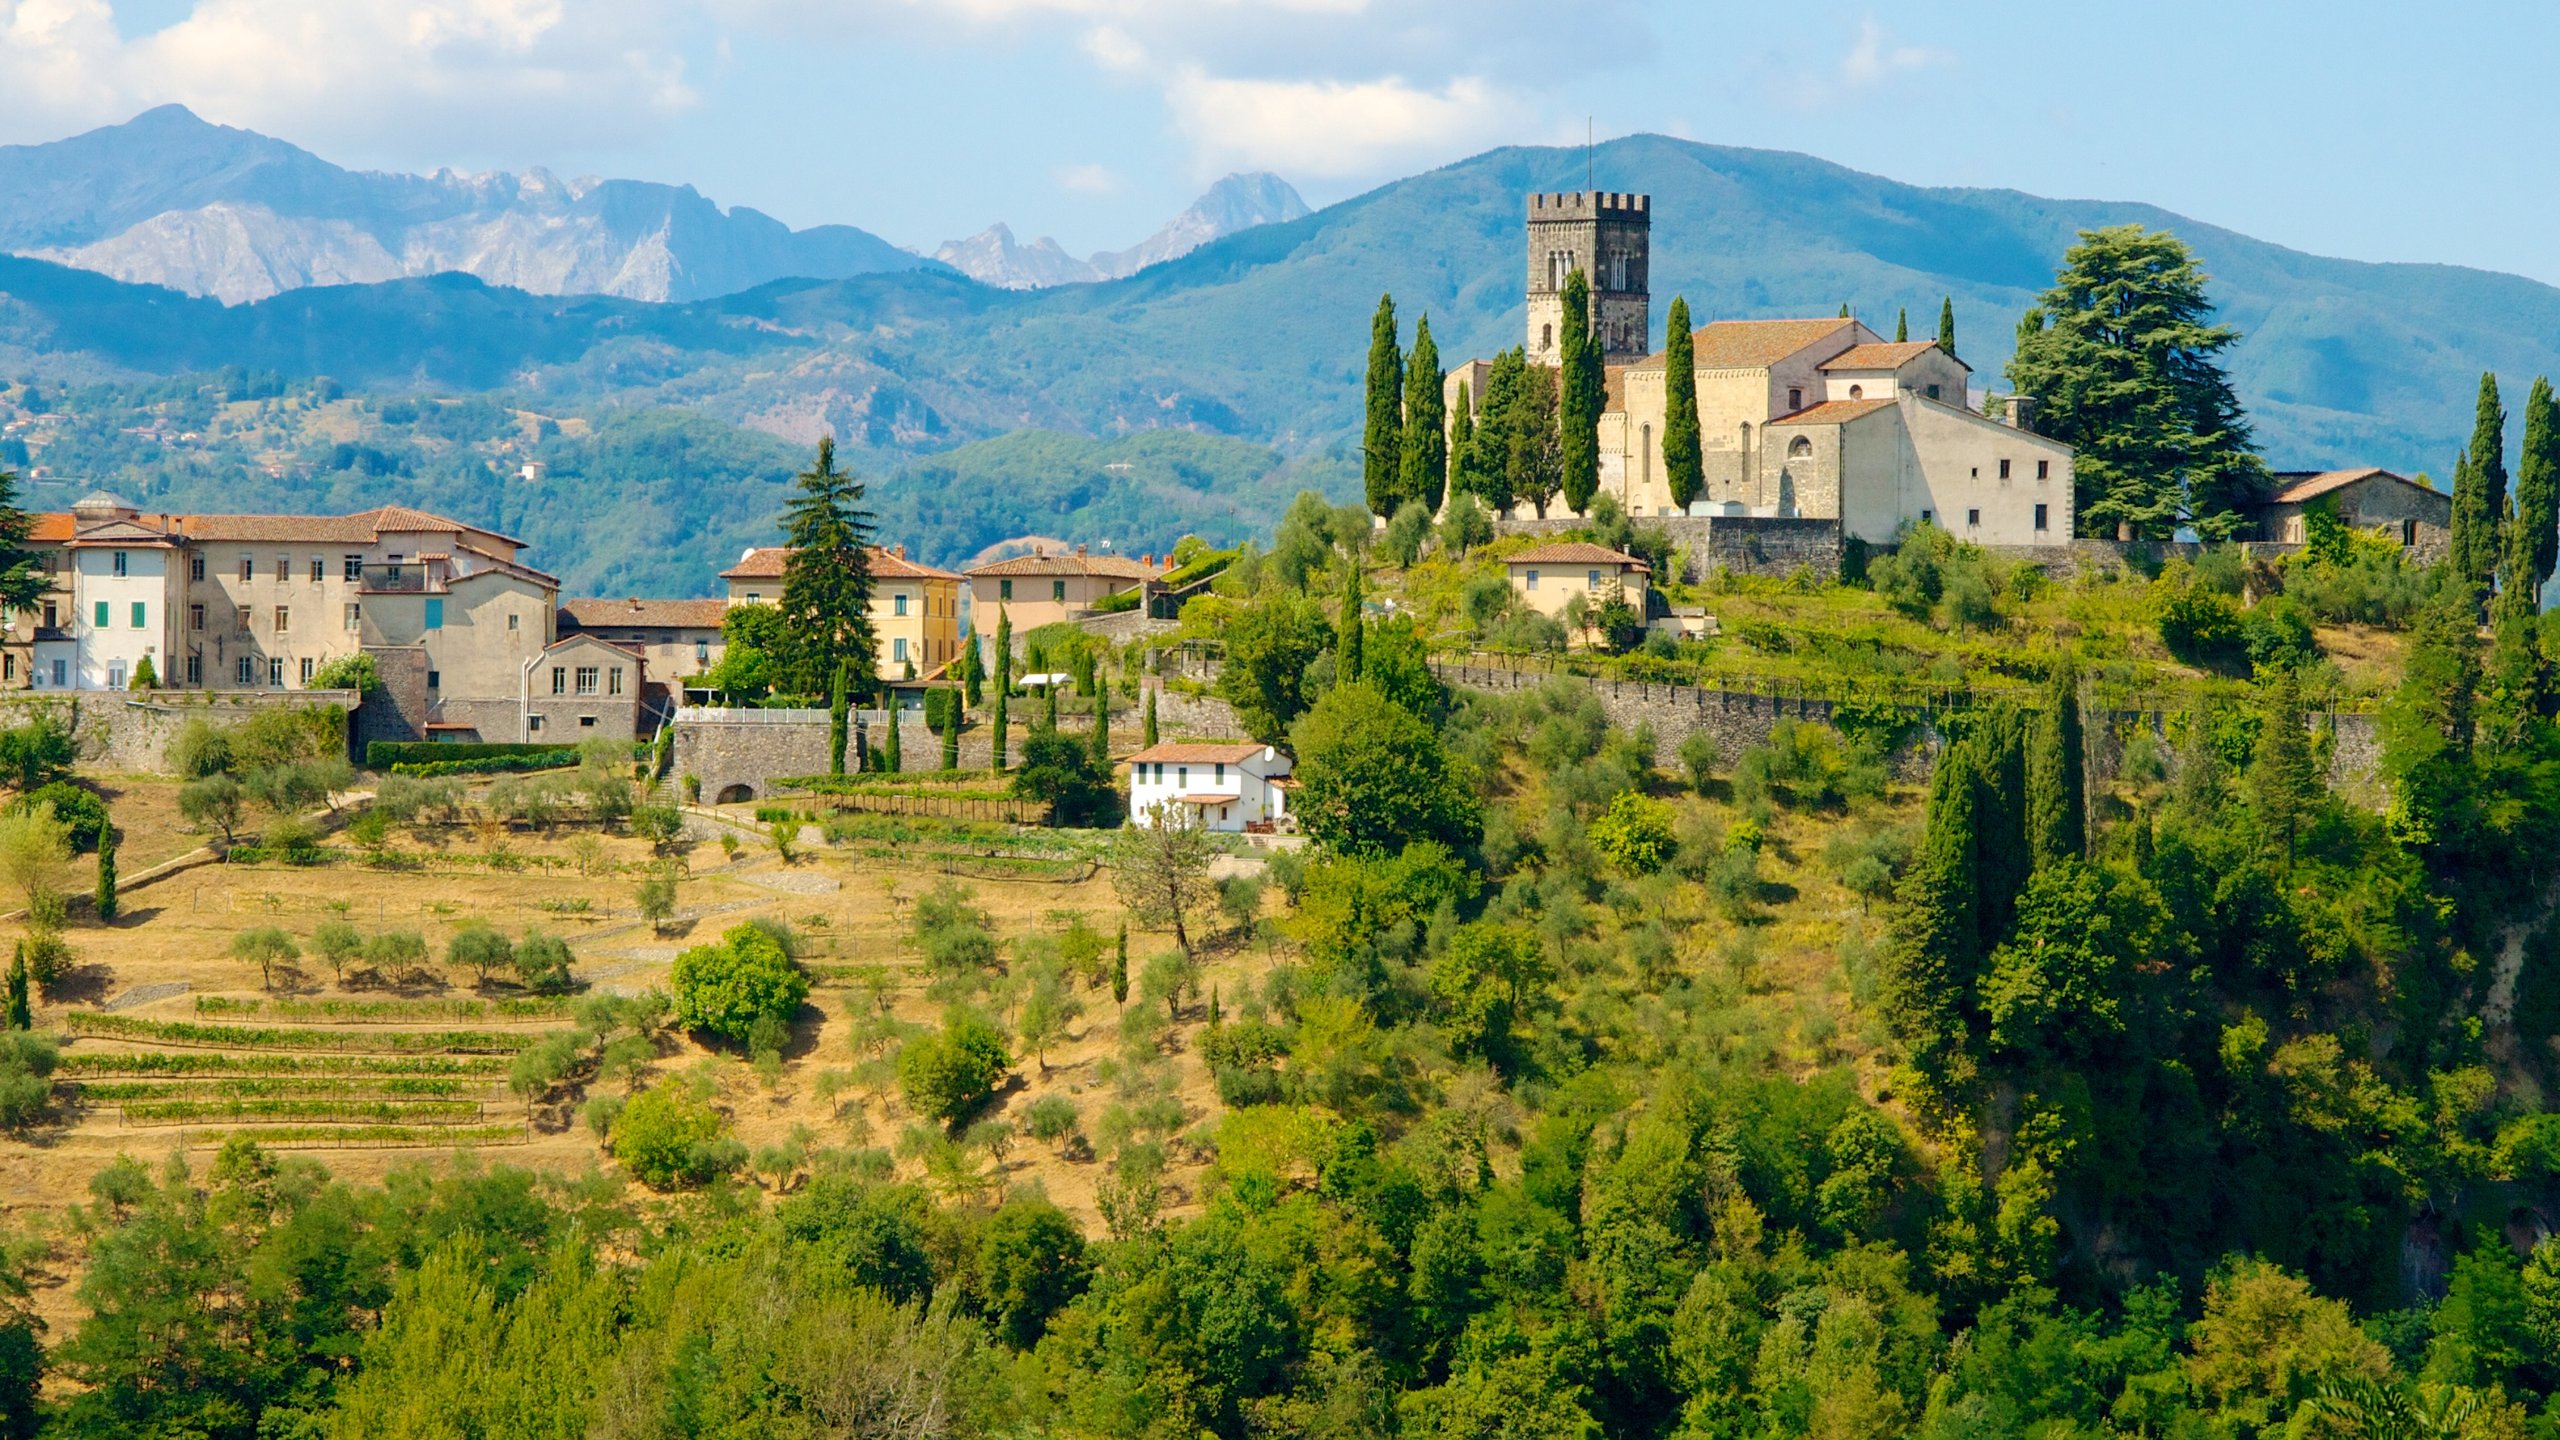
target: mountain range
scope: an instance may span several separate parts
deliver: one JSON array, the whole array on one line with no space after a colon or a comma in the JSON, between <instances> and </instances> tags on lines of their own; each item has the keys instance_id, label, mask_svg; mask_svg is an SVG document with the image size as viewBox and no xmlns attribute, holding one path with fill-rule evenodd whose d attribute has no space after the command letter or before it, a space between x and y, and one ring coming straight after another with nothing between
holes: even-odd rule
<instances>
[{"instance_id":1,"label":"mountain range","mask_svg":"<svg viewBox=\"0 0 2560 1440\"><path fill-rule=\"evenodd\" d=\"M1280 177L1264 172L1230 175L1217 182L1188 209L1142 243L1125 250L1100 252L1080 261L1047 236L1022 245L1002 221L965 240L945 242L932 257L984 283L1006 288L1022 289L1123 278L1156 263L1176 258L1209 242L1257 226L1294 220L1311 213L1300 195Z\"/></svg>"},{"instance_id":2,"label":"mountain range","mask_svg":"<svg viewBox=\"0 0 2560 1440\"><path fill-rule=\"evenodd\" d=\"M723 210L692 188L626 180L561 179L547 172L422 176L345 170L284 141L203 121L182 106L168 104L127 122L49 144L0 147L0 192L13 198L0 217L0 249L234 304L308 286L372 283L456 271L537 294L594 293L648 301L684 301L725 294L784 277L832 278L924 267L928 262L868 232L839 224L798 231L746 206Z\"/></svg>"},{"instance_id":3,"label":"mountain range","mask_svg":"<svg viewBox=\"0 0 2560 1440\"><path fill-rule=\"evenodd\" d=\"M1407 323L1425 311L1449 362L1519 343L1523 197L1578 186L1594 164L1603 187L1652 193L1654 325L1679 293L1699 319L1833 314L1844 302L1881 329L1903 308L1926 330L1943 295L1954 297L1961 351L1980 381L1996 383L2017 321L2081 229L2132 222L2175 230L2200 254L2224 319L2245 333L2229 364L2272 463L2287 469L2366 463L2443 472L2467 430L2478 376L2560 372L2560 289L2512 276L2439 265L2366 263L2311 256L2139 203L2041 198L2007 190L1917 188L1797 154L1634 136L1583 150L1508 147L1406 179L1292 221L1247 228L1120 280L1031 290L999 290L940 265L838 278L789 278L706 299L653 304L606 295L542 295L452 274L293 290L235 307L26 258L0 260L0 372L131 378L245 365L380 390L511 391L540 406L677 405L804 444L824 432L886 464L1026 428L1099 436L1178 427L1249 439L1293 456L1338 446L1357 433L1369 314L1389 291ZM23 229L60 207L0 166L0 183L35 199L4 222ZM98 229L135 210L107 185L90 202Z\"/></svg>"}]
</instances>

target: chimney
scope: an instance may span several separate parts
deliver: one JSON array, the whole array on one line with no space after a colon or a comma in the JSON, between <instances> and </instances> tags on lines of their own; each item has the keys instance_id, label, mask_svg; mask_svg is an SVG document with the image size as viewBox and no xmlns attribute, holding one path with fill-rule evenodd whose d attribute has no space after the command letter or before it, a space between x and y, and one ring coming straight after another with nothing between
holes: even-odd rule
<instances>
[{"instance_id":1,"label":"chimney","mask_svg":"<svg viewBox=\"0 0 2560 1440\"><path fill-rule=\"evenodd\" d=\"M1079 558L1083 558L1087 556L1087 546L1083 543L1078 543L1075 547L1075 555Z\"/></svg>"},{"instance_id":2,"label":"chimney","mask_svg":"<svg viewBox=\"0 0 2560 1440\"><path fill-rule=\"evenodd\" d=\"M2013 429L2033 433L2034 409L2034 398L2026 395L2011 395L2003 398L2003 422Z\"/></svg>"},{"instance_id":3,"label":"chimney","mask_svg":"<svg viewBox=\"0 0 2560 1440\"><path fill-rule=\"evenodd\" d=\"M906 558L906 546L901 542L893 547L893 551L894 557L902 561Z\"/></svg>"},{"instance_id":4,"label":"chimney","mask_svg":"<svg viewBox=\"0 0 2560 1440\"><path fill-rule=\"evenodd\" d=\"M1142 555L1142 565L1148 568L1153 568L1155 563L1155 558L1151 553Z\"/></svg>"}]
</instances>

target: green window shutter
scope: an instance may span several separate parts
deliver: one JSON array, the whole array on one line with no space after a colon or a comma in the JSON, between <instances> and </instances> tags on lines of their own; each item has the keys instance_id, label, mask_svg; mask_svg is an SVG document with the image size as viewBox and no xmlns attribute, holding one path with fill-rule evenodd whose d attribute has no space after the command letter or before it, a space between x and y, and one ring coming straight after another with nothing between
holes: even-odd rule
<instances>
[{"instance_id":1,"label":"green window shutter","mask_svg":"<svg viewBox=\"0 0 2560 1440\"><path fill-rule=\"evenodd\" d=\"M111 608L108 601L95 601L94 612L94 628L101 629L108 628L111 622Z\"/></svg>"},{"instance_id":2,"label":"green window shutter","mask_svg":"<svg viewBox=\"0 0 2560 1440\"><path fill-rule=\"evenodd\" d=\"M424 628L428 630L439 630L443 627L444 617L444 601L440 598L429 598L425 601L424 618Z\"/></svg>"},{"instance_id":3,"label":"green window shutter","mask_svg":"<svg viewBox=\"0 0 2560 1440\"><path fill-rule=\"evenodd\" d=\"M147 602L136 601L131 604L131 618L133 628L140 629L147 627Z\"/></svg>"}]
</instances>

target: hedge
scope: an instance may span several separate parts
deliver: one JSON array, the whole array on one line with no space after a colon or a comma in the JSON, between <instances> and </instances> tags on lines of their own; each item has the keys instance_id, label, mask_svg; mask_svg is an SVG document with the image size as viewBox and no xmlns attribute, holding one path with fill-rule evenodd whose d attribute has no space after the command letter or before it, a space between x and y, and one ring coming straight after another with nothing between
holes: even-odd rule
<instances>
[{"instance_id":1,"label":"hedge","mask_svg":"<svg viewBox=\"0 0 2560 1440\"><path fill-rule=\"evenodd\" d=\"M392 774L413 777L430 777L523 772L558 768L578 764L579 753L573 748L555 748L527 753L423 762L396 762L389 767Z\"/></svg>"},{"instance_id":2,"label":"hedge","mask_svg":"<svg viewBox=\"0 0 2560 1440\"><path fill-rule=\"evenodd\" d=\"M368 743L365 751L367 768L381 771L403 763L435 763L508 756L557 753L564 748L548 742L475 742L391 741L377 740Z\"/></svg>"}]
</instances>

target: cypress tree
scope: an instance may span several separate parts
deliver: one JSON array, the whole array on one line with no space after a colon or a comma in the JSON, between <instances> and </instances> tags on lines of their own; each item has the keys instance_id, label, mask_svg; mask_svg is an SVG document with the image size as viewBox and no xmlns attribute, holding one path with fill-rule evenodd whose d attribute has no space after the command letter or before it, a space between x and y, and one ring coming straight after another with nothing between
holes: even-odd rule
<instances>
[{"instance_id":1,"label":"cypress tree","mask_svg":"<svg viewBox=\"0 0 2560 1440\"><path fill-rule=\"evenodd\" d=\"M993 678L999 696L1011 689L1013 676L1012 631L1008 610L1000 608L1000 618L995 640L996 657Z\"/></svg>"},{"instance_id":2,"label":"cypress tree","mask_svg":"<svg viewBox=\"0 0 2560 1440\"><path fill-rule=\"evenodd\" d=\"M1597 489L1599 474L1598 422L1606 394L1601 345L1592 332L1589 279L1578 269L1568 274L1563 299L1558 405L1559 444L1562 463L1561 490L1568 508L1578 514L1586 511Z\"/></svg>"},{"instance_id":3,"label":"cypress tree","mask_svg":"<svg viewBox=\"0 0 2560 1440\"><path fill-rule=\"evenodd\" d=\"M1451 415L1448 451L1448 496L1479 490L1480 458L1477 453L1476 430L1469 384L1462 380L1456 392L1456 407Z\"/></svg>"},{"instance_id":4,"label":"cypress tree","mask_svg":"<svg viewBox=\"0 0 2560 1440\"><path fill-rule=\"evenodd\" d=\"M1847 319L1851 318L1851 308L1847 302L1843 302L1839 309L1838 318L1843 319Z\"/></svg>"},{"instance_id":5,"label":"cypress tree","mask_svg":"<svg viewBox=\"0 0 2560 1440\"><path fill-rule=\"evenodd\" d=\"M2004 939L2014 916L2015 904L2031 873L2033 860L2027 830L2025 717L2015 708L2003 705L1981 722L1972 741L1977 787L1973 824L1977 838L1976 870L1979 920L1978 953L1987 955Z\"/></svg>"},{"instance_id":6,"label":"cypress tree","mask_svg":"<svg viewBox=\"0 0 2560 1440\"><path fill-rule=\"evenodd\" d=\"M2083 734L2075 668L2067 657L2058 663L2048 681L2046 706L2037 718L2027 774L2028 834L2036 869L2062 860L2083 858L2086 849L2085 780L2083 769Z\"/></svg>"},{"instance_id":7,"label":"cypress tree","mask_svg":"<svg viewBox=\"0 0 2560 1440\"><path fill-rule=\"evenodd\" d=\"M1473 438L1478 459L1473 478L1475 492L1497 520L1506 517L1521 498L1516 483L1515 451L1521 448L1521 439L1515 432L1532 408L1524 403L1521 392L1527 387L1527 365L1521 348L1498 352L1485 374L1485 390L1477 403L1478 416Z\"/></svg>"},{"instance_id":8,"label":"cypress tree","mask_svg":"<svg viewBox=\"0 0 2560 1440\"><path fill-rule=\"evenodd\" d=\"M1953 313L1951 296L1942 298L1942 307L1938 325L1937 346L1952 359L1956 354L1955 320Z\"/></svg>"},{"instance_id":9,"label":"cypress tree","mask_svg":"<svg viewBox=\"0 0 2560 1440\"><path fill-rule=\"evenodd\" d=\"M851 768L858 773L871 773L875 768L871 757L867 727L856 716L851 723Z\"/></svg>"},{"instance_id":10,"label":"cypress tree","mask_svg":"<svg viewBox=\"0 0 2560 1440\"><path fill-rule=\"evenodd\" d=\"M20 939L7 975L6 1029L23 1031L32 1029L32 1010L30 1000L30 977L25 951L25 941Z\"/></svg>"},{"instance_id":11,"label":"cypress tree","mask_svg":"<svg viewBox=\"0 0 2560 1440\"><path fill-rule=\"evenodd\" d=\"M1337 629L1336 654L1336 684L1349 684L1360 679L1364 668L1363 597L1359 567L1355 563L1351 566Z\"/></svg>"},{"instance_id":12,"label":"cypress tree","mask_svg":"<svg viewBox=\"0 0 2560 1440\"><path fill-rule=\"evenodd\" d=\"M1703 489L1703 466L1694 364L1694 342L1689 311L1684 297L1675 297L1669 311L1665 369L1666 413L1662 441L1665 476L1672 502L1685 512Z\"/></svg>"},{"instance_id":13,"label":"cypress tree","mask_svg":"<svg viewBox=\"0 0 2560 1440\"><path fill-rule=\"evenodd\" d=\"M1128 937L1127 924L1125 920L1119 925L1115 955L1111 976L1111 986L1115 1005L1124 1009L1128 993Z\"/></svg>"},{"instance_id":14,"label":"cypress tree","mask_svg":"<svg viewBox=\"0 0 2560 1440\"><path fill-rule=\"evenodd\" d=\"M1903 343L1909 340L1909 330L1907 316L1907 309L1898 308L1896 328L1894 338L1895 343Z\"/></svg>"},{"instance_id":15,"label":"cypress tree","mask_svg":"<svg viewBox=\"0 0 2560 1440\"><path fill-rule=\"evenodd\" d=\"M830 689L830 775L845 775L850 710L845 665L839 662L834 669Z\"/></svg>"},{"instance_id":16,"label":"cypress tree","mask_svg":"<svg viewBox=\"0 0 2560 1440\"><path fill-rule=\"evenodd\" d=\"M2463 462L2458 465L2452 504L2451 558L2457 573L2484 595L2494 579L2499 557L2499 529L2505 515L2507 474L2504 463L2503 431L2506 418L2494 373L2484 373L2477 398L2474 432Z\"/></svg>"},{"instance_id":17,"label":"cypress tree","mask_svg":"<svg viewBox=\"0 0 2560 1440\"><path fill-rule=\"evenodd\" d=\"M1391 515L1400 497L1403 421L1403 367L1392 297L1383 293L1375 314L1366 378L1366 416L1363 439L1364 498L1371 511L1382 519Z\"/></svg>"},{"instance_id":18,"label":"cypress tree","mask_svg":"<svg viewBox=\"0 0 2560 1440\"><path fill-rule=\"evenodd\" d=\"M97 856L97 873L94 900L97 913L102 921L112 921L119 912L117 838L114 826L110 823L101 826Z\"/></svg>"},{"instance_id":19,"label":"cypress tree","mask_svg":"<svg viewBox=\"0 0 2560 1440\"><path fill-rule=\"evenodd\" d=\"M1898 888L1899 904L1882 961L1880 1006L1905 1058L1931 1089L1943 1093L1959 1088L1969 1076L1968 1025L1963 1002L1972 992L1980 963L1976 817L1976 762L1970 740L1947 750L1933 775L1920 849Z\"/></svg>"},{"instance_id":20,"label":"cypress tree","mask_svg":"<svg viewBox=\"0 0 2560 1440\"><path fill-rule=\"evenodd\" d=\"M1088 740L1089 757L1094 769L1107 775L1111 765L1109 730L1110 687L1106 681L1097 688L1093 721Z\"/></svg>"},{"instance_id":21,"label":"cypress tree","mask_svg":"<svg viewBox=\"0 0 2560 1440\"><path fill-rule=\"evenodd\" d=\"M1142 747L1151 748L1159 743L1159 734L1157 710L1157 691L1151 688L1146 691L1146 700L1142 728Z\"/></svg>"},{"instance_id":22,"label":"cypress tree","mask_svg":"<svg viewBox=\"0 0 2560 1440\"><path fill-rule=\"evenodd\" d=\"M1444 426L1443 373L1426 315L1417 320L1417 337L1404 373L1405 399L1399 482L1400 498L1419 502L1434 513L1440 508L1447 482L1449 448Z\"/></svg>"},{"instance_id":23,"label":"cypress tree","mask_svg":"<svg viewBox=\"0 0 2560 1440\"><path fill-rule=\"evenodd\" d=\"M2295 858L2299 833L2316 805L2323 787L2314 763L2296 673L2291 667L2278 667L2263 692L2263 711L2250 767L2244 779L2244 790L2263 845L2288 872Z\"/></svg>"},{"instance_id":24,"label":"cypress tree","mask_svg":"<svg viewBox=\"0 0 2560 1440\"><path fill-rule=\"evenodd\" d=\"M965 704L974 709L983 704L983 688L986 672L981 646L973 624L963 632L962 642L960 676Z\"/></svg>"},{"instance_id":25,"label":"cypress tree","mask_svg":"<svg viewBox=\"0 0 2560 1440\"><path fill-rule=\"evenodd\" d=\"M901 712L894 702L886 710L886 736L883 748L883 770L893 774L902 771Z\"/></svg>"},{"instance_id":26,"label":"cypress tree","mask_svg":"<svg viewBox=\"0 0 2560 1440\"><path fill-rule=\"evenodd\" d=\"M990 723L991 771L1000 775L1006 768L1007 752L1009 697L1005 688L1000 686L995 692Z\"/></svg>"},{"instance_id":27,"label":"cypress tree","mask_svg":"<svg viewBox=\"0 0 2560 1440\"><path fill-rule=\"evenodd\" d=\"M2523 434L2498 599L2503 610L2527 616L2539 614L2541 591L2553 572L2560 547L2560 405L2547 378L2537 376L2525 401Z\"/></svg>"},{"instance_id":28,"label":"cypress tree","mask_svg":"<svg viewBox=\"0 0 2560 1440\"><path fill-rule=\"evenodd\" d=\"M1052 733L1056 732L1058 720L1058 691L1060 687L1054 682L1043 687L1045 694L1045 710L1043 728Z\"/></svg>"},{"instance_id":29,"label":"cypress tree","mask_svg":"<svg viewBox=\"0 0 2560 1440\"><path fill-rule=\"evenodd\" d=\"M955 704L946 710L942 737L941 768L947 772L959 770L959 739L964 717L963 709Z\"/></svg>"}]
</instances>

